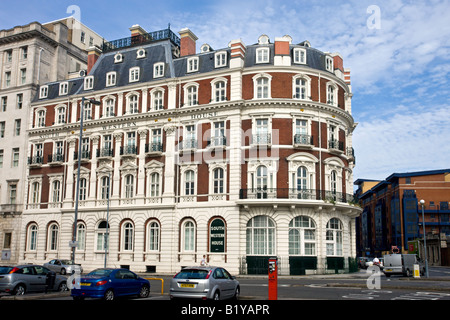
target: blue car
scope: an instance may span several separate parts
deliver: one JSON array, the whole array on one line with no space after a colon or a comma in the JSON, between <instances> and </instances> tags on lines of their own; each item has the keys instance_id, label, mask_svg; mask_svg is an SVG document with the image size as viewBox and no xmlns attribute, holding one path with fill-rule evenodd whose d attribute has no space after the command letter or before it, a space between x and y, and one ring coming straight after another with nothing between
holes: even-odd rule
<instances>
[{"instance_id":1,"label":"blue car","mask_svg":"<svg viewBox=\"0 0 450 320\"><path fill-rule=\"evenodd\" d=\"M87 297L92 298L101 298L107 300L113 300L117 297L124 296L131 296L135 295L141 298L145 298L149 296L150 290L150 284L148 280L144 279L127 269L100 268L95 270L84 276L77 278L72 284L71 296L72 296L74 300L81 300Z\"/></svg>"}]
</instances>

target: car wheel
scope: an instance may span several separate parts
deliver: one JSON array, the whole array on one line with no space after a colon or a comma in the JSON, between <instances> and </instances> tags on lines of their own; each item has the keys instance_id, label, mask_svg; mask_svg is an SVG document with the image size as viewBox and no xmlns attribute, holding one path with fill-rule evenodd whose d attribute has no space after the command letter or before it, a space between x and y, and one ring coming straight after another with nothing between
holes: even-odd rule
<instances>
[{"instance_id":1,"label":"car wheel","mask_svg":"<svg viewBox=\"0 0 450 320\"><path fill-rule=\"evenodd\" d=\"M61 275L65 275L66 273L66 272L65 268L62 268L60 272Z\"/></svg>"},{"instance_id":2,"label":"car wheel","mask_svg":"<svg viewBox=\"0 0 450 320\"><path fill-rule=\"evenodd\" d=\"M213 300L220 300L220 294L218 290L214 293Z\"/></svg>"},{"instance_id":3,"label":"car wheel","mask_svg":"<svg viewBox=\"0 0 450 320\"><path fill-rule=\"evenodd\" d=\"M111 289L110 289L106 291L104 295L104 299L110 301L114 300L115 299L115 295L113 290Z\"/></svg>"},{"instance_id":4,"label":"car wheel","mask_svg":"<svg viewBox=\"0 0 450 320\"><path fill-rule=\"evenodd\" d=\"M15 295L24 295L26 291L26 289L25 285L21 284L18 285L14 288L13 293Z\"/></svg>"},{"instance_id":5,"label":"car wheel","mask_svg":"<svg viewBox=\"0 0 450 320\"><path fill-rule=\"evenodd\" d=\"M149 296L150 290L149 286L147 285L143 285L141 289L139 294L139 298L147 298Z\"/></svg>"},{"instance_id":6,"label":"car wheel","mask_svg":"<svg viewBox=\"0 0 450 320\"><path fill-rule=\"evenodd\" d=\"M233 297L234 300L238 300L240 295L240 288L238 287L236 287L235 293Z\"/></svg>"},{"instance_id":7,"label":"car wheel","mask_svg":"<svg viewBox=\"0 0 450 320\"><path fill-rule=\"evenodd\" d=\"M411 272L408 268L406 271L406 277L410 277L411 276Z\"/></svg>"},{"instance_id":8,"label":"car wheel","mask_svg":"<svg viewBox=\"0 0 450 320\"><path fill-rule=\"evenodd\" d=\"M68 289L66 281L62 281L64 282L61 282L58 288L58 291L61 292L67 291Z\"/></svg>"}]
</instances>

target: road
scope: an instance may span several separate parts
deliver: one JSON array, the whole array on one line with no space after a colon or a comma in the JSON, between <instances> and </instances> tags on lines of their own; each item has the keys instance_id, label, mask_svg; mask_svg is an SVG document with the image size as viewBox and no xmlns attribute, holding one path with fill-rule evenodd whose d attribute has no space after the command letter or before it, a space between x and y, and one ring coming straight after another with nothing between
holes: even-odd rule
<instances>
[{"instance_id":1,"label":"road","mask_svg":"<svg viewBox=\"0 0 450 320\"><path fill-rule=\"evenodd\" d=\"M371 274L364 270L351 274L327 275L287 276L279 276L278 281L278 300L433 300L450 300L450 267L430 267L430 278L407 278L399 276L393 276L386 278L383 274L377 275ZM268 281L267 276L251 276L242 275L237 277L241 286L241 301L255 301L268 300ZM143 277L163 279L164 286L161 294L161 280L150 280L152 285L150 298L140 300L169 300L169 287L171 276L146 275ZM36 295L36 299L57 300L72 300L67 292L65 295L53 295L43 296ZM28 298L34 299L31 293Z\"/></svg>"}]
</instances>

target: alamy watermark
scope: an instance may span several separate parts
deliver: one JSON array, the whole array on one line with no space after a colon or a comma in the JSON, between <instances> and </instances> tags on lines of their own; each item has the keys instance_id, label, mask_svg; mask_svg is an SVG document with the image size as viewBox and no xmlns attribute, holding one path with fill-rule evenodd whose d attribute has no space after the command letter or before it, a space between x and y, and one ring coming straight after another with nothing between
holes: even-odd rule
<instances>
[{"instance_id":1,"label":"alamy watermark","mask_svg":"<svg viewBox=\"0 0 450 320\"><path fill-rule=\"evenodd\" d=\"M379 6L375 5L371 5L367 8L366 13L371 14L366 21L366 26L367 24L368 29L381 29L381 10Z\"/></svg>"}]
</instances>

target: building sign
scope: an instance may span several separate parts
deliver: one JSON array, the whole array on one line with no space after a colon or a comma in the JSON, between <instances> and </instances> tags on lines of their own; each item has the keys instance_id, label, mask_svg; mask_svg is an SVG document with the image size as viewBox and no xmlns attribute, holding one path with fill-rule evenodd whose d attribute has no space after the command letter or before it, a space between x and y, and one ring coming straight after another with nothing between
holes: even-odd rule
<instances>
[{"instance_id":1,"label":"building sign","mask_svg":"<svg viewBox=\"0 0 450 320\"><path fill-rule=\"evenodd\" d=\"M212 221L210 227L210 252L216 253L219 252L225 252L225 225L223 220L218 218Z\"/></svg>"}]
</instances>

